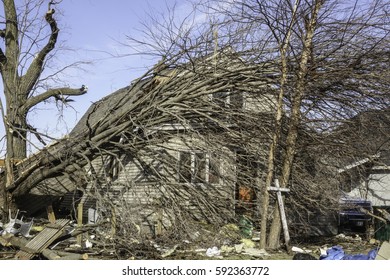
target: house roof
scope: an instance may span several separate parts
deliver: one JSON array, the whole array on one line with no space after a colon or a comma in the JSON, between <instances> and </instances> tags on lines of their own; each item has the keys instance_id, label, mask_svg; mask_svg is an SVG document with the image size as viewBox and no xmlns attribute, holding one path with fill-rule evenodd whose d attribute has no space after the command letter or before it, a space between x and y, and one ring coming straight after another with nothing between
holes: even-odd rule
<instances>
[{"instance_id":1,"label":"house roof","mask_svg":"<svg viewBox=\"0 0 390 280\"><path fill-rule=\"evenodd\" d=\"M367 157L363 159L357 161L347 165L342 168L338 169L338 173L342 173L344 172L352 169L363 165L367 163L373 162L374 160L379 158L380 157L380 153L376 154L371 157Z\"/></svg>"},{"instance_id":2,"label":"house roof","mask_svg":"<svg viewBox=\"0 0 390 280\"><path fill-rule=\"evenodd\" d=\"M347 120L330 134L329 137L333 139L335 149L332 153L335 155L335 160L340 172L342 172L369 162L373 162L377 165L390 166L390 106L384 109L372 110L368 110L357 115L352 118Z\"/></svg>"}]
</instances>

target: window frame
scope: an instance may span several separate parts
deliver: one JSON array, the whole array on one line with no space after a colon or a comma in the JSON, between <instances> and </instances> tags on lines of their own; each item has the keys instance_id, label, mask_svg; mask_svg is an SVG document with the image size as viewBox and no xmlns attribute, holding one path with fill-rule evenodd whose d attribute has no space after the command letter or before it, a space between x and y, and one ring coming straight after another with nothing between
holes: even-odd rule
<instances>
[{"instance_id":1,"label":"window frame","mask_svg":"<svg viewBox=\"0 0 390 280\"><path fill-rule=\"evenodd\" d=\"M220 162L219 158L215 156L213 157L211 153L199 150L185 150L181 151L178 151L177 181L177 182L181 183L202 184L210 184L215 185L220 184L221 180L219 173L220 166ZM190 169L189 174L192 178L183 178L182 173L183 167L181 161L182 154L190 154ZM210 183L212 169L217 169L216 174L213 174L213 178L217 178L217 180L213 179ZM199 161L199 157L196 155L202 155L202 158L200 162L201 166L197 165L197 161ZM214 157L214 167L211 167L213 160ZM196 175L200 172L200 176Z\"/></svg>"}]
</instances>

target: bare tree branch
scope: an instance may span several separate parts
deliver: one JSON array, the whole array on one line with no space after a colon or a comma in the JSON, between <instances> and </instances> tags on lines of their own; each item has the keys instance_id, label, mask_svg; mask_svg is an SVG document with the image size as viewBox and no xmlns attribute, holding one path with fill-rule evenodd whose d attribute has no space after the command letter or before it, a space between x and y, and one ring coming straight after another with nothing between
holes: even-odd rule
<instances>
[{"instance_id":1,"label":"bare tree branch","mask_svg":"<svg viewBox=\"0 0 390 280\"><path fill-rule=\"evenodd\" d=\"M27 111L36 105L52 97L54 97L59 100L61 100L61 98L65 101L64 97L69 96L79 96L84 94L88 91L87 87L83 85L82 87L78 89L66 88L56 88L50 89L47 91L38 95L32 97L27 100L23 106L23 110Z\"/></svg>"}]
</instances>

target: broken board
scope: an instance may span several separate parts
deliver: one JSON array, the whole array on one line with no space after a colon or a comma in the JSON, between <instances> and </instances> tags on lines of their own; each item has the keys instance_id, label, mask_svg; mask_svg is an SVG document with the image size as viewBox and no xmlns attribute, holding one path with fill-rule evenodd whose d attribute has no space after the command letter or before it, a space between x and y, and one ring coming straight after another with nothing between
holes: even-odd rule
<instances>
[{"instance_id":1,"label":"broken board","mask_svg":"<svg viewBox=\"0 0 390 280\"><path fill-rule=\"evenodd\" d=\"M390 243L385 241L380 248L375 259L376 260L390 260Z\"/></svg>"},{"instance_id":2,"label":"broken board","mask_svg":"<svg viewBox=\"0 0 390 280\"><path fill-rule=\"evenodd\" d=\"M27 243L25 247L21 248L21 249L16 255L16 259L31 259L34 255L39 253L43 250L47 248L50 244L62 234L64 228L70 221L66 219L59 219L53 224L48 224L40 233Z\"/></svg>"}]
</instances>

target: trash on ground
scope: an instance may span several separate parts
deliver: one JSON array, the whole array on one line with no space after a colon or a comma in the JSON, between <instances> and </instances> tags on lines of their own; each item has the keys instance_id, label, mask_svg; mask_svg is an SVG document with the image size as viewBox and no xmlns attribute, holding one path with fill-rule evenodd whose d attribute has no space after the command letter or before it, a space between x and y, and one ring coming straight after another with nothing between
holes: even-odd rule
<instances>
[{"instance_id":1,"label":"trash on ground","mask_svg":"<svg viewBox=\"0 0 390 280\"><path fill-rule=\"evenodd\" d=\"M302 249L298 247L294 246L291 248L292 252L299 253L311 253L312 251L313 250Z\"/></svg>"},{"instance_id":2,"label":"trash on ground","mask_svg":"<svg viewBox=\"0 0 390 280\"><path fill-rule=\"evenodd\" d=\"M220 256L221 252L218 248L219 247L213 246L215 247L209 248L207 249L206 254L209 258L210 257Z\"/></svg>"},{"instance_id":3,"label":"trash on ground","mask_svg":"<svg viewBox=\"0 0 390 280\"><path fill-rule=\"evenodd\" d=\"M374 260L377 254L378 249L373 249L366 254L356 254L352 255L346 254L345 253L341 246L336 246L329 248L326 252L326 256L321 256L320 259L323 260Z\"/></svg>"},{"instance_id":4,"label":"trash on ground","mask_svg":"<svg viewBox=\"0 0 390 280\"><path fill-rule=\"evenodd\" d=\"M243 236L243 237L247 238L251 238L253 234L253 230L254 228L253 223L250 219L250 218L244 215L242 215L239 221L239 227Z\"/></svg>"},{"instance_id":5,"label":"trash on ground","mask_svg":"<svg viewBox=\"0 0 390 280\"><path fill-rule=\"evenodd\" d=\"M253 257L259 257L270 256L270 254L266 252L267 251L263 249L251 248L245 248L243 254L252 256Z\"/></svg>"},{"instance_id":6,"label":"trash on ground","mask_svg":"<svg viewBox=\"0 0 390 280\"><path fill-rule=\"evenodd\" d=\"M248 239L244 239L246 238L242 239L241 238L241 243L242 243L244 248L254 248L255 246L255 244L252 240Z\"/></svg>"}]
</instances>

